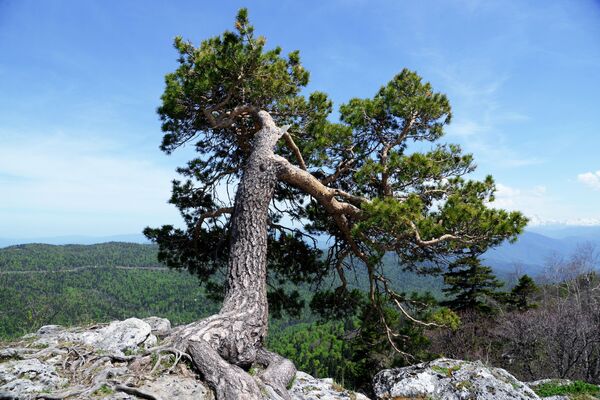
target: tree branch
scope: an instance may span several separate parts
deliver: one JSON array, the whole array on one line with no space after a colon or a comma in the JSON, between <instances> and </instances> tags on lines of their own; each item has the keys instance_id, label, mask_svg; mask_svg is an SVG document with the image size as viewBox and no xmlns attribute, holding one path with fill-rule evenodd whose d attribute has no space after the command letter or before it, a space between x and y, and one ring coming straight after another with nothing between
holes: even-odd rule
<instances>
[{"instance_id":1,"label":"tree branch","mask_svg":"<svg viewBox=\"0 0 600 400\"><path fill-rule=\"evenodd\" d=\"M200 216L197 225L201 225L205 219L210 218L217 218L224 214L229 214L233 213L234 209L233 207L224 207L215 210L204 213Z\"/></svg>"},{"instance_id":2,"label":"tree branch","mask_svg":"<svg viewBox=\"0 0 600 400\"><path fill-rule=\"evenodd\" d=\"M353 166L356 161L355 157L349 159L345 159L339 163L334 173L322 179L321 181L324 185L328 185L334 182L345 172Z\"/></svg>"},{"instance_id":3,"label":"tree branch","mask_svg":"<svg viewBox=\"0 0 600 400\"><path fill-rule=\"evenodd\" d=\"M362 213L359 207L353 204L339 201L334 197L338 195L341 197L352 198L354 201L362 203L369 201L365 198L352 195L338 189L333 189L324 185L312 174L293 165L287 159L274 154L273 158L278 167L279 178L290 185L302 190L313 197L322 205L323 205L330 214L335 215L345 214L354 217L359 217Z\"/></svg>"},{"instance_id":4,"label":"tree branch","mask_svg":"<svg viewBox=\"0 0 600 400\"><path fill-rule=\"evenodd\" d=\"M283 135L284 141L285 139L286 144L294 154L302 170L307 170L307 168L304 160L299 148L298 148L289 132L285 132Z\"/></svg>"},{"instance_id":5,"label":"tree branch","mask_svg":"<svg viewBox=\"0 0 600 400\"><path fill-rule=\"evenodd\" d=\"M262 122L262 119L258 117L259 110L255 107L251 105L244 105L236 106L226 117L222 117L216 118L213 114L213 112L218 110L218 106L221 104L225 105L224 104L229 100L227 99L218 105L202 110L206 118L207 118L213 129L226 128L234 124L236 118L244 114L250 114L256 116L258 120Z\"/></svg>"},{"instance_id":6,"label":"tree branch","mask_svg":"<svg viewBox=\"0 0 600 400\"><path fill-rule=\"evenodd\" d=\"M231 207L224 207L215 210L206 212L201 214L195 226L194 231L194 237L198 238L201 227L204 221L209 218L217 218L224 214L232 214L235 208Z\"/></svg>"},{"instance_id":7,"label":"tree branch","mask_svg":"<svg viewBox=\"0 0 600 400\"><path fill-rule=\"evenodd\" d=\"M401 143L407 138L408 133L412 127L415 121L416 117L416 113L413 113L411 117L405 124L401 132L396 139L390 142L382 144L384 145L380 153L380 164L383 170L381 179L382 189L382 194L385 196L391 196L392 192L391 188L389 184L389 172L387 166L389 151L394 147Z\"/></svg>"},{"instance_id":8,"label":"tree branch","mask_svg":"<svg viewBox=\"0 0 600 400\"><path fill-rule=\"evenodd\" d=\"M420 246L429 246L433 245L449 240L458 240L465 241L457 236L450 234L445 234L437 238L432 239L428 240L422 240L419 232L414 222L410 221L410 224L413 230L415 238L416 243Z\"/></svg>"}]
</instances>

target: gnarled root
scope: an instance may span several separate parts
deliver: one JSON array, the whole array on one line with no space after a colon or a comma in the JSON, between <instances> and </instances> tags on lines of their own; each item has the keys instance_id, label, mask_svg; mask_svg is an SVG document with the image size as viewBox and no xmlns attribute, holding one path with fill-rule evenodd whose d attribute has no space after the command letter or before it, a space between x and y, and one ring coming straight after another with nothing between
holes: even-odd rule
<instances>
[{"instance_id":1,"label":"gnarled root","mask_svg":"<svg viewBox=\"0 0 600 400\"><path fill-rule=\"evenodd\" d=\"M296 369L292 362L278 355L263 348L261 343L256 336L247 334L252 330L230 314L225 316L217 315L182 328L174 333L167 341L171 340L174 347L179 348L190 356L192 362L203 378L213 389L218 400L240 399L257 400L265 398L276 400L291 400L286 387L295 377ZM252 365L257 366L260 371L254 378L243 369Z\"/></svg>"},{"instance_id":2,"label":"gnarled root","mask_svg":"<svg viewBox=\"0 0 600 400\"><path fill-rule=\"evenodd\" d=\"M254 378L241 368L226 361L208 343L200 341L189 342L187 353L191 356L193 364L203 376L203 378L215 392L217 399L222 400L236 399L245 400L259 400L265 398L276 400L292 400L286 388L294 379L297 370L292 362L277 354L262 348L257 351L256 363L266 368Z\"/></svg>"},{"instance_id":3,"label":"gnarled root","mask_svg":"<svg viewBox=\"0 0 600 400\"><path fill-rule=\"evenodd\" d=\"M215 392L217 399L222 400L236 399L243 400L259 400L263 398L261 391L256 381L247 373L239 367L228 363L206 342L199 341L195 342L190 342L187 349L195 366L202 374L205 381L212 387Z\"/></svg>"},{"instance_id":4,"label":"gnarled root","mask_svg":"<svg viewBox=\"0 0 600 400\"><path fill-rule=\"evenodd\" d=\"M276 395L285 400L292 400L287 390L288 385L292 382L296 374L296 369L293 363L289 360L277 354L262 348L258 350L256 362L266 367L258 376L261 381L267 386L266 389L273 398L277 399ZM272 393L271 389L276 393Z\"/></svg>"}]
</instances>

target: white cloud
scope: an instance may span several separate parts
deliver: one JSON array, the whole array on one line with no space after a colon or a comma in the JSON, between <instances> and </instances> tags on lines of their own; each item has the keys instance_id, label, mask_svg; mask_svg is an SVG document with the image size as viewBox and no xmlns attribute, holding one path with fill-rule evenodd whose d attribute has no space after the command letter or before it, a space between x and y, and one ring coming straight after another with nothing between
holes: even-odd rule
<instances>
[{"instance_id":1,"label":"white cloud","mask_svg":"<svg viewBox=\"0 0 600 400\"><path fill-rule=\"evenodd\" d=\"M578 181L591 188L595 190L600 190L600 169L599 171L593 172L588 172L580 174L577 177Z\"/></svg>"},{"instance_id":2,"label":"white cloud","mask_svg":"<svg viewBox=\"0 0 600 400\"><path fill-rule=\"evenodd\" d=\"M550 190L545 185L538 185L519 188L498 183L496 192L495 201L489 204L490 207L522 212L529 220L528 226L559 225L600 225L600 218L593 216L583 214L574 209L572 203L566 202Z\"/></svg>"},{"instance_id":3,"label":"white cloud","mask_svg":"<svg viewBox=\"0 0 600 400\"><path fill-rule=\"evenodd\" d=\"M429 66L428 76L436 78L441 85L435 87L446 93L450 99L453 106L454 121L446 128L449 136L463 145L467 152L473 153L478 162L506 168L519 168L544 163L543 159L537 154L525 153L522 147L516 145L508 134L530 120L524 109L511 109L502 100L513 79L510 67L491 64L487 57L471 57L453 61L452 55L445 55L440 49L428 48L414 51L414 56L428 60Z\"/></svg>"},{"instance_id":4,"label":"white cloud","mask_svg":"<svg viewBox=\"0 0 600 400\"><path fill-rule=\"evenodd\" d=\"M495 196L495 201L489 205L496 208L521 211L528 216L538 215L541 211L544 214L548 214L547 208L548 204L547 188L542 185L538 185L526 188L516 188L504 184L498 183L496 186L497 190Z\"/></svg>"}]
</instances>

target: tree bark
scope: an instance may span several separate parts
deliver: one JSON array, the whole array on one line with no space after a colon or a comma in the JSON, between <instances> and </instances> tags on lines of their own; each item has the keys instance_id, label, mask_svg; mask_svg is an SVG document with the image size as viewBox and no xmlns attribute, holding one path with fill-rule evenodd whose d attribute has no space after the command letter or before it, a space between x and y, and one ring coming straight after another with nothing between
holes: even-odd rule
<instances>
[{"instance_id":1,"label":"tree bark","mask_svg":"<svg viewBox=\"0 0 600 400\"><path fill-rule=\"evenodd\" d=\"M277 181L276 165L273 161L273 147L286 131L276 126L268 113L260 110L258 117L261 123L261 128L254 137L253 146L238 187L231 221L232 225L226 295L220 313L178 329L173 340L178 348L186 350L206 381L215 391L218 399L246 399L251 400L263 398L259 386L267 385L283 398L289 398L285 387L294 377L295 369L292 363L262 348L268 325L268 310L266 280L267 276L267 229L268 211ZM266 367L265 373L255 380L243 370L256 362Z\"/></svg>"}]
</instances>

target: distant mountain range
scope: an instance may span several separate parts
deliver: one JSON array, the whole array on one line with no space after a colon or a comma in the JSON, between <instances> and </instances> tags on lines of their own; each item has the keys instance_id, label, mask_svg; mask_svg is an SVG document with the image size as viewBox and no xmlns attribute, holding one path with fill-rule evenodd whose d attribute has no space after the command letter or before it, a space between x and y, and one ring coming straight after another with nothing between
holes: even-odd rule
<instances>
[{"instance_id":1,"label":"distant mountain range","mask_svg":"<svg viewBox=\"0 0 600 400\"><path fill-rule=\"evenodd\" d=\"M51 237L26 238L0 238L0 248L20 244L38 243L58 245L71 244L81 244L85 245L112 242L117 242L140 243L145 244L149 242L143 234L123 234L122 235L100 236L87 236L75 235Z\"/></svg>"},{"instance_id":2,"label":"distant mountain range","mask_svg":"<svg viewBox=\"0 0 600 400\"><path fill-rule=\"evenodd\" d=\"M493 267L496 271L509 273L514 271L517 266L524 272L533 275L541 274L549 258L553 256L568 257L574 253L578 247L588 243L600 247L600 226L576 226L554 225L543 225L541 226L533 226L523 233L514 244L506 243L486 253L485 257L488 264Z\"/></svg>"},{"instance_id":3,"label":"distant mountain range","mask_svg":"<svg viewBox=\"0 0 600 400\"><path fill-rule=\"evenodd\" d=\"M521 235L516 243L506 243L486 253L485 258L486 263L495 269L498 273L507 274L515 271L517 267L524 273L538 275L543 271L549 257L556 255L566 257L570 256L581 245L587 243L596 244L600 249L600 226L577 226L556 224L558 225L540 225L531 227ZM142 234L125 234L99 237L91 236L75 236L45 237L25 239L6 239L0 238L0 247L29 243L64 244L91 244L111 242L150 243Z\"/></svg>"}]
</instances>

